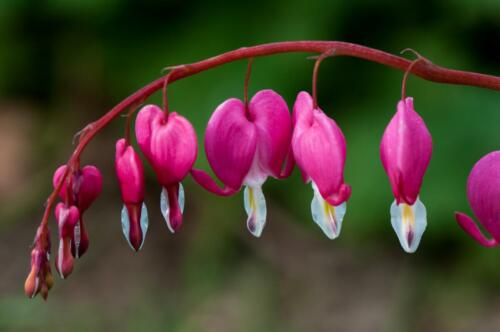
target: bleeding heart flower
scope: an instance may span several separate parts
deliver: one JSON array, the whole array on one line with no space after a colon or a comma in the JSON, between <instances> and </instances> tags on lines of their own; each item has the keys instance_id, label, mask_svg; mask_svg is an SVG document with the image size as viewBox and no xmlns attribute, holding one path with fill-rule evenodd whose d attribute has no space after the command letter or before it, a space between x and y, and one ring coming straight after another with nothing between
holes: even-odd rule
<instances>
[{"instance_id":1,"label":"bleeding heart flower","mask_svg":"<svg viewBox=\"0 0 500 332\"><path fill-rule=\"evenodd\" d=\"M314 107L312 97L306 92L300 92L294 104L293 119L294 128L292 142L293 154L305 183L311 182L314 193L311 209L313 219L328 238L333 239L339 236L346 209L346 202L350 196L351 192L350 186L344 183L343 175L346 155L346 145L344 135L333 119L329 118L320 108Z\"/></svg>"},{"instance_id":2,"label":"bleeding heart flower","mask_svg":"<svg viewBox=\"0 0 500 332\"><path fill-rule=\"evenodd\" d=\"M124 204L121 214L122 229L125 237L130 245L135 251L139 251L143 244L148 226L148 217L146 205L144 203L145 184L143 166L139 156L135 151L131 145L129 145L125 139L119 139L116 144L115 168L119 183L122 197Z\"/></svg>"},{"instance_id":3,"label":"bleeding heart flower","mask_svg":"<svg viewBox=\"0 0 500 332\"><path fill-rule=\"evenodd\" d=\"M57 271L64 280L72 271L74 258L70 248L72 248L71 244L74 233L75 226L78 224L79 218L79 209L75 206L68 206L64 203L60 203L56 206L55 213L56 219L58 223L59 237L59 245L55 260L56 264L55 265Z\"/></svg>"},{"instance_id":4,"label":"bleeding heart flower","mask_svg":"<svg viewBox=\"0 0 500 332\"><path fill-rule=\"evenodd\" d=\"M468 216L463 213L457 212L455 215L457 221L464 231L465 231L480 244L487 247L500 246L500 151L494 151L481 158L474 166L468 178L467 185L467 195L469 203L476 217L493 238L489 239L483 235L474 221Z\"/></svg>"},{"instance_id":5,"label":"bleeding heart flower","mask_svg":"<svg viewBox=\"0 0 500 332\"><path fill-rule=\"evenodd\" d=\"M184 192L181 182L190 171L196 159L197 153L197 139L194 129L188 120L174 112L166 116L159 106L153 105L146 105L140 111L136 120L135 130L138 144L141 150L151 164L163 189L161 195L161 210L168 227L172 233L178 231L182 224L182 214L184 207Z\"/></svg>"},{"instance_id":6,"label":"bleeding heart flower","mask_svg":"<svg viewBox=\"0 0 500 332\"><path fill-rule=\"evenodd\" d=\"M88 165L80 169L76 170L70 180L71 186L69 192L67 188L67 182L64 183L59 193L60 198L71 205L74 205L78 208L80 219L77 225L74 229L74 233L72 239L72 252L74 257L78 258L84 255L88 248L89 244L89 240L83 219L83 214L100 194L102 190L102 176L100 172L95 166ZM53 184L56 188L60 178L66 170L67 165L62 165L55 171L53 178ZM69 195L68 199L65 198Z\"/></svg>"},{"instance_id":7,"label":"bleeding heart flower","mask_svg":"<svg viewBox=\"0 0 500 332\"><path fill-rule=\"evenodd\" d=\"M205 136L205 149L208 161L215 174L224 184L227 188L219 189L213 180L204 172L200 170L193 170L192 174L196 181L205 188L220 195L226 195L236 193L245 184L244 199L245 210L248 215L247 224L248 230L256 237L260 236L266 221L267 210L264 196L261 188L268 176L279 178L287 177L293 168L293 162L288 162L286 169L282 171L282 167L290 148L291 130L291 120L287 105L281 96L271 90L262 90L255 94L247 106L241 100L234 98L229 99L219 105L211 117L208 123Z\"/></svg>"},{"instance_id":8,"label":"bleeding heart flower","mask_svg":"<svg viewBox=\"0 0 500 332\"><path fill-rule=\"evenodd\" d=\"M399 101L396 114L392 118L383 135L380 147L381 161L390 181L395 200L390 209L392 225L404 250L409 253L415 253L427 224L425 207L419 199L419 194L425 172L431 159L432 151L432 138L422 118L414 111L413 98L409 97Z\"/></svg>"}]
</instances>

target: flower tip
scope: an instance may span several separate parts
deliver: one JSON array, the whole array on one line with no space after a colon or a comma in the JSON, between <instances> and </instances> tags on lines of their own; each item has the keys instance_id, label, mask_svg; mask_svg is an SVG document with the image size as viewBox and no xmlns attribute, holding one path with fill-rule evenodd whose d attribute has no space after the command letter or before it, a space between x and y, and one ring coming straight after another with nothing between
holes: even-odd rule
<instances>
[{"instance_id":1,"label":"flower tip","mask_svg":"<svg viewBox=\"0 0 500 332\"><path fill-rule=\"evenodd\" d=\"M341 203L336 205L332 204L323 198L315 183L313 181L312 185L314 193L313 199L311 203L311 211L314 222L318 225L328 239L335 240L340 234L343 220L346 212L346 204L345 200Z\"/></svg>"},{"instance_id":2,"label":"flower tip","mask_svg":"<svg viewBox=\"0 0 500 332\"><path fill-rule=\"evenodd\" d=\"M144 243L145 238L148 227L148 214L146 206L143 202L142 207L138 204L128 204L124 205L122 211L121 216L122 230L125 238L132 249L137 252L141 249Z\"/></svg>"},{"instance_id":3,"label":"flower tip","mask_svg":"<svg viewBox=\"0 0 500 332\"><path fill-rule=\"evenodd\" d=\"M177 183L177 184L164 188L161 193L160 201L161 211L166 223L169 230L174 234L179 230L182 225L182 214L184 210L184 191L183 187L181 183Z\"/></svg>"},{"instance_id":4,"label":"flower tip","mask_svg":"<svg viewBox=\"0 0 500 332\"><path fill-rule=\"evenodd\" d=\"M28 276L25 281L24 288L25 293L27 297L31 299L35 297L38 293L40 290L40 281L34 268L32 268Z\"/></svg>"},{"instance_id":5,"label":"flower tip","mask_svg":"<svg viewBox=\"0 0 500 332\"><path fill-rule=\"evenodd\" d=\"M248 217L247 220L247 228L252 235L258 238L260 237L263 231L264 227L266 223L266 219L267 211L265 198L263 194L261 186L245 186L244 193L244 207Z\"/></svg>"},{"instance_id":6,"label":"flower tip","mask_svg":"<svg viewBox=\"0 0 500 332\"><path fill-rule=\"evenodd\" d=\"M423 234L427 225L427 215L425 207L418 198L415 203L411 205L404 203L398 204L395 200L391 207L390 211L391 215L391 223L393 228L396 233L402 247L405 252L409 253L413 253L417 250Z\"/></svg>"},{"instance_id":7,"label":"flower tip","mask_svg":"<svg viewBox=\"0 0 500 332\"><path fill-rule=\"evenodd\" d=\"M474 220L467 215L461 212L455 212L455 217L458 224L462 229L478 243L485 247L494 247L500 245L494 238L488 239L481 231L478 226L474 221Z\"/></svg>"}]
</instances>

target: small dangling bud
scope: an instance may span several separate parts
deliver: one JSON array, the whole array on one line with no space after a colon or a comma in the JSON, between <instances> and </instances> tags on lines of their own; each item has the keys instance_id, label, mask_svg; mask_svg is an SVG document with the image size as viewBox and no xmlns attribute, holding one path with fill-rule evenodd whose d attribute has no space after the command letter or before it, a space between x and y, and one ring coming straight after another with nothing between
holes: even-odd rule
<instances>
[{"instance_id":1,"label":"small dangling bud","mask_svg":"<svg viewBox=\"0 0 500 332\"><path fill-rule=\"evenodd\" d=\"M40 292L42 283L40 276L40 272L42 268L43 256L43 252L37 249L33 249L31 253L31 270L25 282L24 287L25 293L29 298L33 298Z\"/></svg>"},{"instance_id":2,"label":"small dangling bud","mask_svg":"<svg viewBox=\"0 0 500 332\"><path fill-rule=\"evenodd\" d=\"M146 206L144 202L145 183L143 166L139 156L128 142L124 139L119 139L116 144L115 168L119 183L123 202L125 203L121 213L121 221L123 233L131 248L137 252L142 248L148 227L148 215Z\"/></svg>"},{"instance_id":3,"label":"small dangling bud","mask_svg":"<svg viewBox=\"0 0 500 332\"><path fill-rule=\"evenodd\" d=\"M74 233L74 229L79 219L79 213L76 206L67 207L64 203L59 203L56 207L55 213L58 224L59 234L59 245L56 257L56 270L64 280L72 271L74 258L71 249L72 238Z\"/></svg>"}]
</instances>

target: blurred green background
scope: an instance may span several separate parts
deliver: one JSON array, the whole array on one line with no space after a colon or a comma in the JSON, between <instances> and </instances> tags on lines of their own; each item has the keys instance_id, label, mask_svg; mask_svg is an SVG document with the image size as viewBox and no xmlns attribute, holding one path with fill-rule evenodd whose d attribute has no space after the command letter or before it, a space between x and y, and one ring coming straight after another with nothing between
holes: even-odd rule
<instances>
[{"instance_id":1,"label":"blurred green background","mask_svg":"<svg viewBox=\"0 0 500 332\"><path fill-rule=\"evenodd\" d=\"M396 0L304 1L295 0L238 2L98 0L0 0L0 266L0 331L318 331L500 331L500 250L482 248L460 230L453 218L453 211L471 212L465 197L465 181L474 163L485 154L500 147L500 93L479 88L442 85L410 77L408 92L433 135L434 154L420 195L428 210L428 227L416 255L404 254L390 225L389 210L393 197L377 153L380 139L400 96L401 72L359 59L340 57L324 61L319 77L319 104L342 127L348 143L346 182L354 187L340 239L327 241L310 217L311 188L302 184L297 168L287 181L268 180L264 188L268 204L268 223L261 239L252 238L246 230L242 194L229 198L218 198L202 190L188 177L184 183L187 197L184 229L172 237L159 214L159 188L149 167L147 201L150 212L150 226L142 252L134 254L122 237L119 217L121 204L113 167L115 140L122 135L125 119L119 118L90 144L81 162L96 164L106 177L102 196L85 215L91 239L90 250L77 264L69 280L63 281L58 278L46 304L39 297L30 301L23 295L23 284L29 268L29 247L51 186L52 172L72 153L72 135L138 88L160 76L163 67L196 61L235 48L273 41L309 39L351 41L395 53L409 46L442 66L500 75L500 2L496 0L429 0L406 2ZM242 60L175 83L169 90L170 107L186 116L196 127L200 144L211 112L227 97L241 97L246 62ZM291 107L298 90L309 90L313 62L300 53L255 59L249 92L270 87L282 95ZM195 166L209 169L202 149ZM156 94L149 101L160 102L161 94Z\"/></svg>"}]
</instances>

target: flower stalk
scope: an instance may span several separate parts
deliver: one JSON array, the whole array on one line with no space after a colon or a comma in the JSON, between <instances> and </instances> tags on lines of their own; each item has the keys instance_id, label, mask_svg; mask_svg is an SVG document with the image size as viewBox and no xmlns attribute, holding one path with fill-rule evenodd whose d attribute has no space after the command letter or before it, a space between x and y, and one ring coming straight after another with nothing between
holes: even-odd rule
<instances>
[{"instance_id":1,"label":"flower stalk","mask_svg":"<svg viewBox=\"0 0 500 332\"><path fill-rule=\"evenodd\" d=\"M402 89L403 101L406 96L406 77L411 73L426 80L443 83L475 86L500 91L500 77L471 72L448 69L437 65L419 56L413 61L375 49L356 44L337 41L292 41L266 44L242 48L197 62L168 68L170 73L146 85L123 100L100 118L86 126L78 135L78 144L54 184L54 189L47 200L43 216L35 238L34 246L36 250L32 264L32 273L40 279L32 278L26 289L27 293L33 295L40 291L45 298L52 281L48 282L40 286L39 281L44 279L46 275L51 280L50 270L45 266L46 262L38 258L46 256L50 250L48 220L61 191L67 183L66 204L70 201L70 184L79 171L79 161L81 155L91 140L114 119L130 108L127 121L125 139L126 146L130 145L130 118L140 104L153 93L163 88L163 113L166 119L172 118L173 125L189 133L190 143L196 144L195 134L187 124L183 124L184 119L174 113L169 114L167 95L167 85L176 81L219 66L231 62L243 59L249 59L244 86L244 106L248 105L248 84L253 58L281 53L304 52L320 54L316 62L313 74L313 109L317 109L317 90L316 86L318 69L322 59L332 55L355 57L405 71ZM175 229L180 226L183 203L180 199L182 188L180 181L189 171L187 166L193 162L196 155L194 147L191 154L183 156L183 163L171 174L172 178L164 179L163 184L169 194L165 198L172 207L171 211L180 217L170 216ZM162 170L170 165L163 165L161 158L151 149L150 141L139 142L143 151L151 152L148 158L156 163L156 168ZM277 164L273 163L272 175L277 178L286 177L293 167L293 156L288 156L284 174L278 174ZM213 187L214 191L219 190L221 194L232 194L236 188L220 189ZM338 197L328 197L334 201L340 203L340 196L347 197L349 193L343 193ZM138 247L143 244L139 238L133 246ZM172 146L171 153L176 154L175 150ZM199 177L204 179L205 175L200 173ZM214 185L206 181L208 187Z\"/></svg>"}]
</instances>

